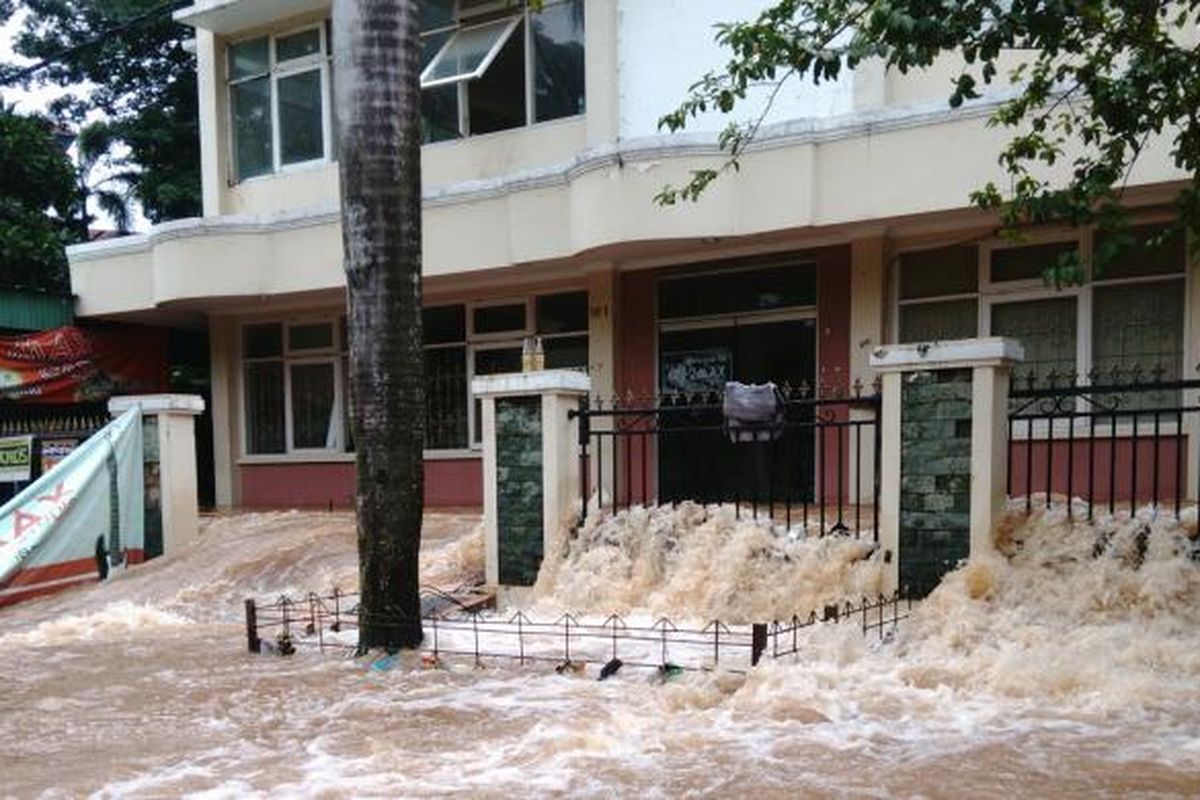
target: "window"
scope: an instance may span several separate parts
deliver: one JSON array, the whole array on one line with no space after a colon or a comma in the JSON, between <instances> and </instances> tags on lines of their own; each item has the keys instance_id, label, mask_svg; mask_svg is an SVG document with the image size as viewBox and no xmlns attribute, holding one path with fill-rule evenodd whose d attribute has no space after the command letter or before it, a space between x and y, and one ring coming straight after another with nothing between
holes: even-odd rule
<instances>
[{"instance_id":1,"label":"window","mask_svg":"<svg viewBox=\"0 0 1200 800\"><path fill-rule=\"evenodd\" d=\"M811 262L761 268L728 270L699 275L664 279L659 286L659 318L673 319L741 313L762 312L799 307L812 307L816 305L816 268Z\"/></svg>"},{"instance_id":2,"label":"window","mask_svg":"<svg viewBox=\"0 0 1200 800\"><path fill-rule=\"evenodd\" d=\"M539 11L529 8L496 16L497 5L460 0L422 0L422 115L425 141L432 142L510 129L529 124L581 114L585 109L583 0L547 0Z\"/></svg>"},{"instance_id":3,"label":"window","mask_svg":"<svg viewBox=\"0 0 1200 800\"><path fill-rule=\"evenodd\" d=\"M933 341L974 337L978 326L978 252L975 246L953 246L902 254L899 261L899 342Z\"/></svg>"},{"instance_id":4,"label":"window","mask_svg":"<svg viewBox=\"0 0 1200 800\"><path fill-rule=\"evenodd\" d=\"M284 323L278 322L247 324L242 330L244 419L246 455L277 455L295 452L342 452L347 449L347 389L344 327L329 320Z\"/></svg>"},{"instance_id":5,"label":"window","mask_svg":"<svg viewBox=\"0 0 1200 800\"><path fill-rule=\"evenodd\" d=\"M471 401L470 377L521 371L523 344L526 337L536 335L542 338L546 367L554 369L588 369L588 319L586 291L573 291L522 299L474 304L427 307L422 314L425 336L425 371L427 386L427 446L431 451L464 449L481 441L481 404Z\"/></svg>"},{"instance_id":6,"label":"window","mask_svg":"<svg viewBox=\"0 0 1200 800\"><path fill-rule=\"evenodd\" d=\"M231 118L233 175L238 181L280 170L291 165L329 158L332 128L330 94L331 81L327 25L321 24L282 35L262 37L232 44L228 49L229 101Z\"/></svg>"},{"instance_id":7,"label":"window","mask_svg":"<svg viewBox=\"0 0 1200 800\"><path fill-rule=\"evenodd\" d=\"M1019 380L1043 381L1050 375L1096 376L1102 381L1116 369L1125 381L1136 367L1147 379L1178 380L1182 371L1186 253L1182 236L1163 240L1163 228L1145 224L1132 230L1136 243L1082 285L1056 289L1045 284L1041 275L1065 253L1077 248L1085 265L1102 249L1113 245L1098 234L1020 246L986 245L955 246L902 254L898 259L897 302L897 337L902 343L1000 334L1021 340L1027 359L1016 370Z\"/></svg>"}]
</instances>

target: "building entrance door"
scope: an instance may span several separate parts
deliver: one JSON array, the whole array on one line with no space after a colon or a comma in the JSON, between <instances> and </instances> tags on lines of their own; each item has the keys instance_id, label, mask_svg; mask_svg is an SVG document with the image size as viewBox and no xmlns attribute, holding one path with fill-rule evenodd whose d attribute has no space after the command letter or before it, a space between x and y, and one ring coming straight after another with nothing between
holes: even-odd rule
<instances>
[{"instance_id":1,"label":"building entrance door","mask_svg":"<svg viewBox=\"0 0 1200 800\"><path fill-rule=\"evenodd\" d=\"M669 413L660 420L658 485L660 502L682 501L715 502L811 502L814 488L814 445L811 427L789 426L781 440L765 443L731 443L725 436L719 399L726 381L813 387L816 363L816 321L813 313L800 312L755 318L750 316L662 325L659 336L659 390L665 394L712 393L716 407ZM788 409L790 414L813 414L810 407Z\"/></svg>"}]
</instances>

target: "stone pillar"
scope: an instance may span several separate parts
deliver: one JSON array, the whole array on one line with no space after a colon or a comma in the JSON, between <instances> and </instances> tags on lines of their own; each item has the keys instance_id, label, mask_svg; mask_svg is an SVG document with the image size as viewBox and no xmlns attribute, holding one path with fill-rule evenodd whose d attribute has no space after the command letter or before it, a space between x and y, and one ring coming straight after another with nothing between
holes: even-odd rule
<instances>
[{"instance_id":1,"label":"stone pillar","mask_svg":"<svg viewBox=\"0 0 1200 800\"><path fill-rule=\"evenodd\" d=\"M571 517L580 492L577 422L568 415L592 389L588 375L573 370L551 370L477 377L472 382L472 393L483 402L483 467L486 582L498 587L532 586L544 555L555 552L558 536Z\"/></svg>"},{"instance_id":2,"label":"stone pillar","mask_svg":"<svg viewBox=\"0 0 1200 800\"><path fill-rule=\"evenodd\" d=\"M157 511L161 516L162 554L171 555L196 539L198 535L198 508L195 433L195 418L205 410L202 398L194 395L161 394L113 397L107 407L114 418L133 406L139 406L143 415L144 445L147 456L147 476L146 508L148 517ZM158 491L154 493L152 467L157 454L158 476ZM148 518L146 527L148 536L155 521Z\"/></svg>"},{"instance_id":3,"label":"stone pillar","mask_svg":"<svg viewBox=\"0 0 1200 800\"><path fill-rule=\"evenodd\" d=\"M990 338L879 347L870 361L883 378L880 541L888 560L887 587L923 596L961 559L990 549L995 526L1003 513L1008 465L1007 412L1009 377L1012 364L1023 360L1023 348L1014 339Z\"/></svg>"}]
</instances>

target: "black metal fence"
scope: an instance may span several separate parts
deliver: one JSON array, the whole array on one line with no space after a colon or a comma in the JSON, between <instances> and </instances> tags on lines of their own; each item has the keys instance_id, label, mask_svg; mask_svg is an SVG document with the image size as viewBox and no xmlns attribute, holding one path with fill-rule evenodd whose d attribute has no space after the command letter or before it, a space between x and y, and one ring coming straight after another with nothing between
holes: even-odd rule
<instances>
[{"instance_id":1,"label":"black metal fence","mask_svg":"<svg viewBox=\"0 0 1200 800\"><path fill-rule=\"evenodd\" d=\"M31 468L29 481L0 483L0 503L8 501L43 473L43 464L49 464L51 457L59 457L47 451L47 445L53 443L65 449L84 441L109 422L110 418L104 403L85 403L66 405L23 404L5 402L0 404L0 436L32 436Z\"/></svg>"},{"instance_id":2,"label":"black metal fence","mask_svg":"<svg viewBox=\"0 0 1200 800\"><path fill-rule=\"evenodd\" d=\"M632 506L685 501L734 504L739 515L764 516L789 526L816 527L817 534L844 533L877 535L880 447L878 386L867 392L858 384L846 390L815 392L808 387L781 386L783 421L769 441L732 441L718 393L583 401L571 415L579 420L580 502L586 513L615 513Z\"/></svg>"},{"instance_id":3,"label":"black metal fence","mask_svg":"<svg viewBox=\"0 0 1200 800\"><path fill-rule=\"evenodd\" d=\"M1200 380L1163 380L1160 373L1114 370L1085 376L1051 374L1043 378L1015 377L1010 396L1008 497L1023 500L1026 512L1037 506L1065 505L1070 516L1083 512L1090 521L1098 508L1111 514L1144 506L1177 516L1200 495L1200 463L1190 463L1196 450L1191 440L1200 428ZM1075 507L1081 501L1087 509Z\"/></svg>"},{"instance_id":4,"label":"black metal fence","mask_svg":"<svg viewBox=\"0 0 1200 800\"><path fill-rule=\"evenodd\" d=\"M521 664L550 663L560 671L582 672L590 662L611 671L622 666L653 668L664 674L686 671L741 671L759 664L763 658L782 658L803 652L805 630L824 624L854 625L865 636L876 632L881 640L911 613L912 603L897 594L824 605L821 611L781 621L734 625L715 619L700 626L681 625L666 617L640 619L613 614L603 618L567 613L552 619L535 619L521 610L503 616L479 607L466 608L446 595L422 616L425 635L422 653L430 665L448 657L468 658L477 666L490 661L515 661ZM265 604L249 598L245 601L247 647L253 654L269 650L287 656L302 648L354 652L360 611L356 594L336 591L323 595L312 593L297 599L285 595Z\"/></svg>"}]
</instances>

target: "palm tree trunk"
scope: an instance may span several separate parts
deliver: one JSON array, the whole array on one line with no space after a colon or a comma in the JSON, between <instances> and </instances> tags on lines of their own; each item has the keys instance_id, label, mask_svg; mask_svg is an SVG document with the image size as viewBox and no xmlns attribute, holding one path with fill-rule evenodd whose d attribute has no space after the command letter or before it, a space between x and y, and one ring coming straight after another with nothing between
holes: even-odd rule
<instances>
[{"instance_id":1,"label":"palm tree trunk","mask_svg":"<svg viewBox=\"0 0 1200 800\"><path fill-rule=\"evenodd\" d=\"M421 315L420 62L418 0L335 0L333 7L335 93L339 134L344 264L348 283L351 421L357 452L357 513L361 595L359 651L416 647L421 641L418 563L423 505L423 455L425 410Z\"/></svg>"}]
</instances>

